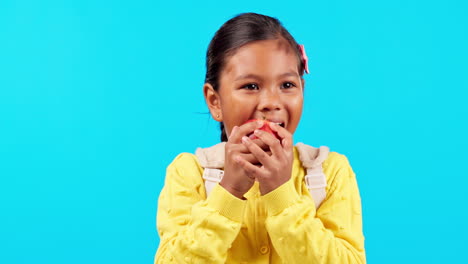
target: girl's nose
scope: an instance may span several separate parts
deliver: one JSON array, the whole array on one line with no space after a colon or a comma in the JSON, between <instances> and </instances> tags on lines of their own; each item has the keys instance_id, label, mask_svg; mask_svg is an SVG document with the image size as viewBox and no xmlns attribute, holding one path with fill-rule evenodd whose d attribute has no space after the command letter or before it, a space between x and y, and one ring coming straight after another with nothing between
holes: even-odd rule
<instances>
[{"instance_id":1,"label":"girl's nose","mask_svg":"<svg viewBox=\"0 0 468 264\"><path fill-rule=\"evenodd\" d=\"M262 111L263 112L279 110L283 107L282 106L280 95L278 91L275 89L274 91L268 89L264 89L259 99L258 110Z\"/></svg>"}]
</instances>

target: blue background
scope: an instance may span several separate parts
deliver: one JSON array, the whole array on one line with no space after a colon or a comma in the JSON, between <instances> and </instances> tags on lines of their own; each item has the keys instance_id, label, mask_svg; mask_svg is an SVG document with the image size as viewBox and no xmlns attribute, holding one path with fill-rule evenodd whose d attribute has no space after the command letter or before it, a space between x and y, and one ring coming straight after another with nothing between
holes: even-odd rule
<instances>
[{"instance_id":1,"label":"blue background","mask_svg":"<svg viewBox=\"0 0 468 264\"><path fill-rule=\"evenodd\" d=\"M204 74L204 57L208 43L219 26L235 14L251 11L278 17L298 41L305 45L310 59L311 74L306 76L305 111L294 139L316 146L325 145L348 157L357 175L363 204L367 257L369 263L435 263L468 262L465 239L468 235L467 196L468 100L468 10L466 1L269 1L202 2L154 1L64 1L44 0L40 1L2 0L0 4L0 263L151 263L159 242L155 227L157 200L165 175L165 168L179 152L194 152L197 146L209 146L219 141L218 125L208 116L202 93Z\"/></svg>"}]
</instances>

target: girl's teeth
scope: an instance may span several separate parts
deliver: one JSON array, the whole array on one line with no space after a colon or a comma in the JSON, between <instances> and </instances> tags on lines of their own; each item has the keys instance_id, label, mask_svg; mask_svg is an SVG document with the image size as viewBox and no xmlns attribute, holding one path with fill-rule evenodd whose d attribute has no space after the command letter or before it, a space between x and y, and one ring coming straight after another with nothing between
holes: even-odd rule
<instances>
[{"instance_id":1,"label":"girl's teeth","mask_svg":"<svg viewBox=\"0 0 468 264\"><path fill-rule=\"evenodd\" d=\"M284 127L284 123L274 123L282 127Z\"/></svg>"}]
</instances>

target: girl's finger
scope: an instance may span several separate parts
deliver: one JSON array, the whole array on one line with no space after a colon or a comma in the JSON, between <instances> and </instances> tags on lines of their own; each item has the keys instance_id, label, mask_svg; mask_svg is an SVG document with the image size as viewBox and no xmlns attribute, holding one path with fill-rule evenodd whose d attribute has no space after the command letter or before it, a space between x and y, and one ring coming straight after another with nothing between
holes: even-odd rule
<instances>
[{"instance_id":1,"label":"girl's finger","mask_svg":"<svg viewBox=\"0 0 468 264\"><path fill-rule=\"evenodd\" d=\"M241 143L241 141L242 137L252 133L255 129L262 127L264 122L260 120L259 120L255 122L250 122L237 127L239 129L234 132L236 132L235 134L231 132L232 136L232 137L229 138L230 141L234 143Z\"/></svg>"},{"instance_id":2,"label":"girl's finger","mask_svg":"<svg viewBox=\"0 0 468 264\"><path fill-rule=\"evenodd\" d=\"M230 135L228 139L229 140L235 135L238 130L238 126L234 126L232 130L231 131Z\"/></svg>"},{"instance_id":3,"label":"girl's finger","mask_svg":"<svg viewBox=\"0 0 468 264\"><path fill-rule=\"evenodd\" d=\"M260 147L262 150L267 151L270 149L270 146L267 144L262 140L258 138L254 139L251 139L252 142Z\"/></svg>"},{"instance_id":4,"label":"girl's finger","mask_svg":"<svg viewBox=\"0 0 468 264\"><path fill-rule=\"evenodd\" d=\"M245 171L247 176L250 178L254 179L258 177L260 177L264 174L264 170L262 167L253 165L242 158L243 157L238 156L236 159L236 163Z\"/></svg>"},{"instance_id":5,"label":"girl's finger","mask_svg":"<svg viewBox=\"0 0 468 264\"><path fill-rule=\"evenodd\" d=\"M269 125L271 129L277 133L277 134L281 139L281 145L282 145L284 149L292 151L293 144L292 137L291 133L289 131L282 127L276 124L271 122Z\"/></svg>"},{"instance_id":6,"label":"girl's finger","mask_svg":"<svg viewBox=\"0 0 468 264\"><path fill-rule=\"evenodd\" d=\"M238 153L249 154L252 152L247 148L247 146L241 143L242 144L231 144L231 148L232 152ZM268 145L259 139L255 139L250 141L258 146L263 150L271 153L270 148Z\"/></svg>"},{"instance_id":7,"label":"girl's finger","mask_svg":"<svg viewBox=\"0 0 468 264\"><path fill-rule=\"evenodd\" d=\"M254 133L256 136L268 145L270 150L275 157L279 159L283 159L284 157L284 150L279 140L274 136L270 133L260 130L255 130Z\"/></svg>"},{"instance_id":8,"label":"girl's finger","mask_svg":"<svg viewBox=\"0 0 468 264\"><path fill-rule=\"evenodd\" d=\"M247 147L252 154L257 158L259 162L265 166L269 166L271 162L271 156L269 155L257 145L253 143L251 139L246 136L245 135L242 139L243 144Z\"/></svg>"},{"instance_id":9,"label":"girl's finger","mask_svg":"<svg viewBox=\"0 0 468 264\"><path fill-rule=\"evenodd\" d=\"M256 165L260 164L259 160L252 154L251 153L247 154L242 153L237 155L241 157L245 160L252 164ZM269 151L265 152L267 155L271 156L271 152Z\"/></svg>"}]
</instances>

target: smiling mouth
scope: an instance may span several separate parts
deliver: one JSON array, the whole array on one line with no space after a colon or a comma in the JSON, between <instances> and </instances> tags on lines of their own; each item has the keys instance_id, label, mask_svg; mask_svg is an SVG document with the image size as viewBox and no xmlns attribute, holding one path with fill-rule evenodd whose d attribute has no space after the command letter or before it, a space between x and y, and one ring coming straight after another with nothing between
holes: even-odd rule
<instances>
[{"instance_id":1,"label":"smiling mouth","mask_svg":"<svg viewBox=\"0 0 468 264\"><path fill-rule=\"evenodd\" d=\"M268 118L264 116L260 118L257 117L257 118L254 117L250 119L246 122L250 122L254 120L266 121L270 123L273 123L277 125L283 127L281 128L285 128L285 122L282 122L283 120L279 118Z\"/></svg>"},{"instance_id":2,"label":"smiling mouth","mask_svg":"<svg viewBox=\"0 0 468 264\"><path fill-rule=\"evenodd\" d=\"M285 128L285 123L283 122L279 122L272 120L264 119L264 120L269 122L272 123L273 123L282 127Z\"/></svg>"}]
</instances>

